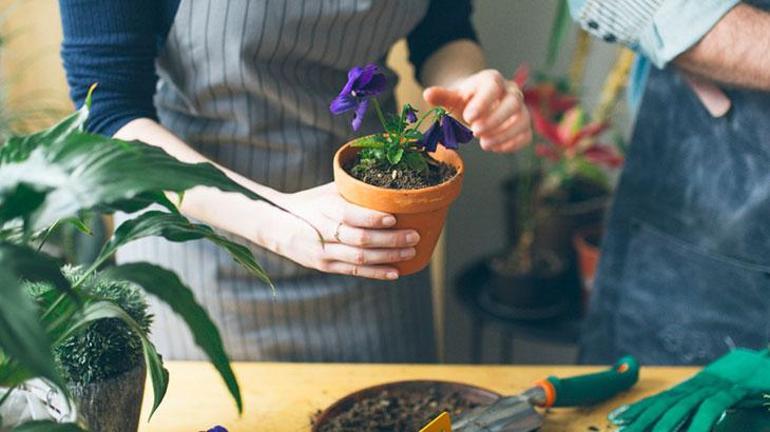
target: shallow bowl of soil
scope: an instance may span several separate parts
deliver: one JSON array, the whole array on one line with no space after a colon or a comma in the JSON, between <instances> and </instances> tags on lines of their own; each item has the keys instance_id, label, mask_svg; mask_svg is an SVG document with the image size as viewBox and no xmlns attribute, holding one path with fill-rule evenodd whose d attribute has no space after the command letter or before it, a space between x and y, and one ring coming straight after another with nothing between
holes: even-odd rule
<instances>
[{"instance_id":1,"label":"shallow bowl of soil","mask_svg":"<svg viewBox=\"0 0 770 432\"><path fill-rule=\"evenodd\" d=\"M339 193L348 201L363 207L388 213L395 215L397 220L396 229L414 229L420 234L420 241L416 247L416 255L411 260L394 264L402 276L418 272L427 266L442 230L451 203L456 200L460 193L464 174L464 165L458 153L440 147L431 157L436 161L421 179L406 171L393 170L392 172L368 173L364 176L351 173L350 169L357 161L359 149L348 143L340 148L334 157L334 178Z\"/></svg>"},{"instance_id":2,"label":"shallow bowl of soil","mask_svg":"<svg viewBox=\"0 0 770 432\"><path fill-rule=\"evenodd\" d=\"M314 419L312 432L345 432L349 431L364 432L417 432L441 413L447 411L453 419L476 407L490 405L500 398L499 394L482 388L462 383L439 381L402 381L370 387L351 394L337 401Z\"/></svg>"}]
</instances>

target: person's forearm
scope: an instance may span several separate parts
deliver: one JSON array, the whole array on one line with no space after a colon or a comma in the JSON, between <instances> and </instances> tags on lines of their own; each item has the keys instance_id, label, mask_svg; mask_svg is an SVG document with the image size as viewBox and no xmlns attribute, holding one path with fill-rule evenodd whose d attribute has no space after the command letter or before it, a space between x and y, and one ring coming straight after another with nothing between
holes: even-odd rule
<instances>
[{"instance_id":1,"label":"person's forearm","mask_svg":"<svg viewBox=\"0 0 770 432\"><path fill-rule=\"evenodd\" d=\"M451 87L454 83L486 68L486 61L481 47L475 42L463 39L446 44L427 59L422 69L421 80L426 86L436 86Z\"/></svg>"},{"instance_id":2,"label":"person's forearm","mask_svg":"<svg viewBox=\"0 0 770 432\"><path fill-rule=\"evenodd\" d=\"M223 192L213 188L198 187L187 192L180 208L183 214L218 228L247 238L263 246L268 246L271 241L258 227L270 225L273 218L285 216L284 212L265 202L255 202L240 194ZM259 184L213 162L193 149L157 122L149 119L138 119L128 123L115 134L115 138L126 140L138 140L148 144L160 147L168 153L181 161L191 163L209 162L214 164L233 180L263 197L280 205L284 194Z\"/></svg>"},{"instance_id":3,"label":"person's forearm","mask_svg":"<svg viewBox=\"0 0 770 432\"><path fill-rule=\"evenodd\" d=\"M701 77L728 84L747 88L770 91L770 56L766 53L770 52L770 14L759 9L741 3L727 13L701 41L675 59L675 63L684 70Z\"/></svg>"}]
</instances>

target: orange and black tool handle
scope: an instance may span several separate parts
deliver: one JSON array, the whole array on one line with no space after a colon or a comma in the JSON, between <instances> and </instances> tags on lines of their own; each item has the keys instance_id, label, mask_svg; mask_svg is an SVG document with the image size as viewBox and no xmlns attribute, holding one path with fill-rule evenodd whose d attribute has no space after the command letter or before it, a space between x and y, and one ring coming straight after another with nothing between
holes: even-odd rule
<instances>
[{"instance_id":1,"label":"orange and black tool handle","mask_svg":"<svg viewBox=\"0 0 770 432\"><path fill-rule=\"evenodd\" d=\"M591 405L607 400L622 392L631 388L638 381L640 365L633 356L625 356L608 370L592 374L562 379L552 376L536 383L536 388L544 393L544 400L533 400L538 405L544 407L569 407Z\"/></svg>"}]
</instances>

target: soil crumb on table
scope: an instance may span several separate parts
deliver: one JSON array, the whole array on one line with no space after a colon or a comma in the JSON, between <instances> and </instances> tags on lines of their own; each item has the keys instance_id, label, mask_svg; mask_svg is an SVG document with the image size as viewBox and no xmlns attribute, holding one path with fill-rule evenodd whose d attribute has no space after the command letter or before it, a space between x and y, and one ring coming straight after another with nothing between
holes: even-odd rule
<instances>
[{"instance_id":1,"label":"soil crumb on table","mask_svg":"<svg viewBox=\"0 0 770 432\"><path fill-rule=\"evenodd\" d=\"M433 389L429 392L396 394L388 391L381 392L377 397L358 400L350 409L319 428L319 432L417 432L444 411L449 412L452 418L456 419L465 412L479 405L465 400L457 392L441 398L437 390Z\"/></svg>"},{"instance_id":2,"label":"soil crumb on table","mask_svg":"<svg viewBox=\"0 0 770 432\"><path fill-rule=\"evenodd\" d=\"M417 172L409 170L399 169L388 170L380 167L374 167L364 170L354 170L353 168L358 161L357 157L344 166L345 171L356 179L375 186L392 189L419 189L438 185L449 180L457 174L457 170L454 166L438 161L432 161L424 172Z\"/></svg>"}]
</instances>

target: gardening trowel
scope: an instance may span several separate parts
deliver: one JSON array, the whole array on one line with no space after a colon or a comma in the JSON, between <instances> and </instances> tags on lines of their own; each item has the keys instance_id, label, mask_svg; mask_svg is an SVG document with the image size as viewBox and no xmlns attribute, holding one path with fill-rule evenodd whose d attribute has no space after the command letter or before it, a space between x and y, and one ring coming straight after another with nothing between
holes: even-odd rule
<instances>
[{"instance_id":1,"label":"gardening trowel","mask_svg":"<svg viewBox=\"0 0 770 432\"><path fill-rule=\"evenodd\" d=\"M611 398L621 392L630 388L637 382L639 373L639 363L632 357L628 356L623 358L610 369L602 372L563 379L552 376L539 382L532 388L518 395L501 398L492 405L475 409L452 422L452 432L531 432L539 429L543 422L543 415L535 410L535 406L544 408L555 407L570 407L592 405Z\"/></svg>"}]
</instances>

